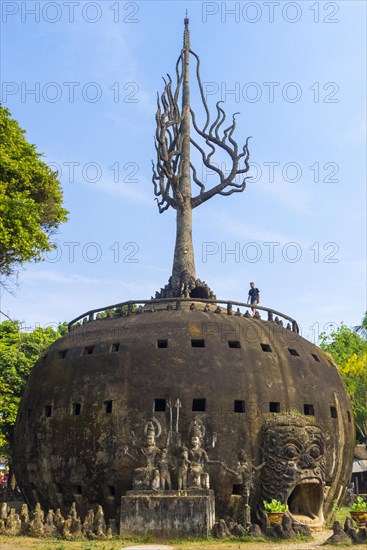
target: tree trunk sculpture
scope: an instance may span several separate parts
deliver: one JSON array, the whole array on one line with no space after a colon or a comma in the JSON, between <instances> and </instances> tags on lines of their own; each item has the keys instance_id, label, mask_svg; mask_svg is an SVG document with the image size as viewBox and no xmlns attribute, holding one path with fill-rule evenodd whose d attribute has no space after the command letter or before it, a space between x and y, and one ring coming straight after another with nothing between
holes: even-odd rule
<instances>
[{"instance_id":1,"label":"tree trunk sculpture","mask_svg":"<svg viewBox=\"0 0 367 550\"><path fill-rule=\"evenodd\" d=\"M176 64L176 74L177 78L176 89L172 91L172 79L168 75L168 81L164 79L165 85L163 93L157 99L155 146L157 154L156 166L152 160L154 192L160 214L172 206L176 211L176 239L172 274L167 285L156 294L156 298L183 297L196 297L207 298L216 297L205 283L196 278L192 231L192 210L216 195L229 195L236 192L242 192L245 188L248 177L244 177L240 183L235 182L236 176L247 173L249 169L249 158L248 139L239 154L237 143L231 138L236 126L235 113L232 120L232 124L220 132L226 116L218 101L216 105L217 115L215 120L210 126L210 114L205 98L199 71L200 67L199 57L190 49L189 21L186 16L183 48ZM202 101L206 114L206 123L202 130L198 127L194 113L190 104L189 62L191 53L196 60L196 76ZM191 161L191 145L200 153L203 165L217 174L220 183L207 190L204 184L198 177L197 170ZM211 159L216 151L215 145L228 154L231 162L229 173L225 175ZM200 144L190 136L191 125L201 140L210 149L207 153ZM191 178L200 189L199 194L192 197ZM178 104L181 96L181 110ZM245 163L240 166L241 158Z\"/></svg>"}]
</instances>

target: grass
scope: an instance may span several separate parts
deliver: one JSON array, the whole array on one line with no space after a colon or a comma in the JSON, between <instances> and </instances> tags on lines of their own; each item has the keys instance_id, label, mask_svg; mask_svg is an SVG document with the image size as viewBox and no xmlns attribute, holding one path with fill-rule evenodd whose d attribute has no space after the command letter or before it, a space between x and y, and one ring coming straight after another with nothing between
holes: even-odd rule
<instances>
[{"instance_id":1,"label":"grass","mask_svg":"<svg viewBox=\"0 0 367 550\"><path fill-rule=\"evenodd\" d=\"M329 519L326 524L327 529L328 528L332 528L334 521L339 521L342 525L343 527L346 517L349 516L349 508L347 507L339 507L335 506Z\"/></svg>"},{"instance_id":2,"label":"grass","mask_svg":"<svg viewBox=\"0 0 367 550\"><path fill-rule=\"evenodd\" d=\"M91 541L83 539L77 540L63 540L55 538L42 538L0 536L0 548L4 548L4 550L121 550L126 546L152 543L159 544L160 541L155 541L151 537L139 538L121 538L117 537L107 541L105 540ZM165 541L161 544L171 545L177 550L209 549L210 550L236 550L241 549L245 550L251 543L251 547L263 545L270 549L273 547L274 543L281 544L286 548L289 543L301 543L308 539L302 537L298 537L292 541L277 541L269 539L253 539L246 537L236 537L219 540L212 537L197 539L178 539L170 541Z\"/></svg>"}]
</instances>

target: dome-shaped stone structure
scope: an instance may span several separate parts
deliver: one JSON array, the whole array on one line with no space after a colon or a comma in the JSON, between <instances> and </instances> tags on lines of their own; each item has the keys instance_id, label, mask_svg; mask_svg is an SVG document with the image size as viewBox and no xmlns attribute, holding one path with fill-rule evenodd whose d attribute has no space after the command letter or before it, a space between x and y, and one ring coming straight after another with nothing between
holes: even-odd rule
<instances>
[{"instance_id":1,"label":"dome-shaped stone structure","mask_svg":"<svg viewBox=\"0 0 367 550\"><path fill-rule=\"evenodd\" d=\"M133 488L134 476L146 466L141 451L145 449L148 423L152 432L152 441L159 449L168 448L172 488L178 488L179 463L183 446L191 450L194 430L209 460L205 467L215 494L217 513L220 517L234 514L241 498L241 459L253 473L253 485L250 489L250 501L254 504L264 498L286 499L292 513L308 523L322 523L322 504L327 515L334 500L340 500L349 481L353 451L354 433L350 401L336 367L324 352L279 322L256 319L233 311L230 304L225 308L206 302L156 300L120 316L99 319L92 313L81 326L74 326L68 335L55 342L38 362L31 373L17 419L14 455L16 475L29 504L40 501L45 509L60 507L65 513L74 500L82 516L93 504L102 504L107 517L114 517L122 495Z\"/></svg>"}]
</instances>

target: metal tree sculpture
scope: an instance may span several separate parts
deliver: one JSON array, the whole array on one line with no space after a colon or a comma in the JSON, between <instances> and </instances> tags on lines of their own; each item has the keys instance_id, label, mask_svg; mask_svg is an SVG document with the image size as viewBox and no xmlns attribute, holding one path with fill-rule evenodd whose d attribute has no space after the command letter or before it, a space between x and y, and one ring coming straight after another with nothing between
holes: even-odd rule
<instances>
[{"instance_id":1,"label":"metal tree sculpture","mask_svg":"<svg viewBox=\"0 0 367 550\"><path fill-rule=\"evenodd\" d=\"M218 115L210 126L210 114L205 98L199 71L200 67L199 57L190 49L189 20L186 16L183 48L176 64L176 74L177 78L176 89L172 91L172 81L169 74L162 94L157 99L155 146L157 154L157 163L152 162L154 191L160 214L171 207L177 210L176 223L176 239L172 275L167 286L155 295L160 298L177 297L197 297L208 298L214 296L205 283L196 278L192 232L192 209L198 206L216 195L229 195L236 192L242 192L245 188L248 177L244 177L241 183L235 183L236 175L248 173L249 167L248 137L240 153L237 143L231 138L236 127L235 113L231 124L220 132L226 116L218 101L216 105ZM198 127L194 113L190 105L189 63L190 53L196 58L196 76L206 114L206 122L202 130ZM204 165L219 176L219 184L207 190L203 182L199 180L197 171L190 159L191 145L199 151ZM228 154L231 162L231 168L227 177L211 160L216 151L216 146ZM203 139L210 150L208 154L191 136L190 131L191 122L196 133ZM201 189L196 196L192 196L191 181L191 173L194 183ZM244 166L240 166L240 159L244 159ZM178 101L182 95L181 110Z\"/></svg>"}]
</instances>

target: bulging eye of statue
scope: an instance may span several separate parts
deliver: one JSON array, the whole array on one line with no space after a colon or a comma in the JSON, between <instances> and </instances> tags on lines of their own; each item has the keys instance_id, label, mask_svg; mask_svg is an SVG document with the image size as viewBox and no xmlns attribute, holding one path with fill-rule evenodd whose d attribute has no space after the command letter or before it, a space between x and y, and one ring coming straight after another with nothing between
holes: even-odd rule
<instances>
[{"instance_id":1,"label":"bulging eye of statue","mask_svg":"<svg viewBox=\"0 0 367 550\"><path fill-rule=\"evenodd\" d=\"M317 459L321 456L322 453L320 448L316 445L313 445L309 450L309 454L312 458Z\"/></svg>"},{"instance_id":2,"label":"bulging eye of statue","mask_svg":"<svg viewBox=\"0 0 367 550\"><path fill-rule=\"evenodd\" d=\"M289 460L294 460L298 458L300 454L299 451L295 445L287 445L284 450L284 456Z\"/></svg>"}]
</instances>

